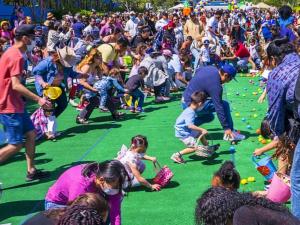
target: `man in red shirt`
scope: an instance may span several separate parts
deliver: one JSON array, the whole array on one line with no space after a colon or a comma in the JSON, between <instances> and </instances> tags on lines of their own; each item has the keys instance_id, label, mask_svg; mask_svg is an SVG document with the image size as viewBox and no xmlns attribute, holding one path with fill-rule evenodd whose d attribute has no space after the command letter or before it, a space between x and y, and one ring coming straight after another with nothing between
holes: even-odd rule
<instances>
[{"instance_id":1,"label":"man in red shirt","mask_svg":"<svg viewBox=\"0 0 300 225\"><path fill-rule=\"evenodd\" d=\"M0 122L3 126L8 140L8 144L0 150L0 165L11 156L20 151L23 146L23 137L26 138L24 145L26 149L27 171L26 181L30 181L39 179L45 176L46 174L36 169L34 164L35 148L35 133L33 125L28 114L25 109L25 103L22 97L25 97L37 102L41 106L50 107L51 103L28 90L21 82L23 74L23 69L24 61L23 56L27 50L27 46L30 45L34 36L34 25L23 25L18 27L15 32L15 44L4 53L0 59L0 88L1 92L0 99Z\"/></svg>"},{"instance_id":2,"label":"man in red shirt","mask_svg":"<svg viewBox=\"0 0 300 225\"><path fill-rule=\"evenodd\" d=\"M233 65L234 64L238 71L247 72L248 70L248 64L250 56L250 54L248 50L244 45L244 44L235 40L233 40L231 44L231 45L233 52L233 56L229 57L222 57L221 60L227 60L232 61Z\"/></svg>"}]
</instances>

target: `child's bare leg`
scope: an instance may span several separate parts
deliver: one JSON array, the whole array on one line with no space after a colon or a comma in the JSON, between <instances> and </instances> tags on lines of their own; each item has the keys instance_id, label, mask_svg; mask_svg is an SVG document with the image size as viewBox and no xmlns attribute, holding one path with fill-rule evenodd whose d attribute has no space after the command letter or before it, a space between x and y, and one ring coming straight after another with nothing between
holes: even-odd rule
<instances>
[{"instance_id":1,"label":"child's bare leg","mask_svg":"<svg viewBox=\"0 0 300 225\"><path fill-rule=\"evenodd\" d=\"M201 142L204 146L208 146L209 144L209 143L205 136L202 136L200 140Z\"/></svg>"},{"instance_id":2,"label":"child's bare leg","mask_svg":"<svg viewBox=\"0 0 300 225\"><path fill-rule=\"evenodd\" d=\"M186 155L187 154L194 153L196 150L196 148L194 148L188 147L190 148L186 148L179 152L181 155Z\"/></svg>"}]
</instances>

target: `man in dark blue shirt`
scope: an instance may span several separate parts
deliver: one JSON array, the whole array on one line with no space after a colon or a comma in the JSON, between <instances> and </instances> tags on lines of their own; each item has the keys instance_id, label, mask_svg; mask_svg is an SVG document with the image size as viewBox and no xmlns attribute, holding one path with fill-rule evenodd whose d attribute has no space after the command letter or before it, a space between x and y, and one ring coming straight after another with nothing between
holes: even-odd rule
<instances>
[{"instance_id":1,"label":"man in dark blue shirt","mask_svg":"<svg viewBox=\"0 0 300 225\"><path fill-rule=\"evenodd\" d=\"M213 66L207 66L199 68L196 72L195 75L189 83L183 95L183 100L182 105L184 109L189 106L191 102L191 96L194 92L198 91L202 91L206 93L209 97L202 108L197 111L197 117L195 122L198 126L204 123L211 122L214 118L213 113L216 112L219 120L224 130L224 140L242 140L246 137L234 131L233 121L230 112L229 102L222 100L223 89L222 85L229 82L233 79L235 79L236 73L235 69L232 65L226 64L219 69Z\"/></svg>"},{"instance_id":2,"label":"man in dark blue shirt","mask_svg":"<svg viewBox=\"0 0 300 225\"><path fill-rule=\"evenodd\" d=\"M82 37L83 31L85 27L85 26L81 21L81 16L78 16L76 22L74 23L72 27L74 32L75 37L80 38Z\"/></svg>"}]
</instances>

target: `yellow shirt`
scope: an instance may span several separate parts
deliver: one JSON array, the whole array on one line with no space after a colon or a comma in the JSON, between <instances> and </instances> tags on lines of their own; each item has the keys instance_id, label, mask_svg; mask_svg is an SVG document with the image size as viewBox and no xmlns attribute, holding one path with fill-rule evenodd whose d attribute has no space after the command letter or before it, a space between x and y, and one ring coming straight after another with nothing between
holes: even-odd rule
<instances>
[{"instance_id":1,"label":"yellow shirt","mask_svg":"<svg viewBox=\"0 0 300 225\"><path fill-rule=\"evenodd\" d=\"M97 50L101 53L102 57L102 61L107 64L112 64L117 61L118 57L118 53L116 52L114 47L115 47L116 44L115 43L111 43L109 44L103 44L98 47Z\"/></svg>"}]
</instances>

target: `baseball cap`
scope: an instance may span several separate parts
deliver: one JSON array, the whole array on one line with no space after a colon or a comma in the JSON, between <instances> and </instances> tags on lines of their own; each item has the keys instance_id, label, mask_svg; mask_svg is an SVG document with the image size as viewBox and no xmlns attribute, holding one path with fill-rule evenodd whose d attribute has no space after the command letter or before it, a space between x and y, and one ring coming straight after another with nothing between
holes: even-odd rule
<instances>
[{"instance_id":1,"label":"baseball cap","mask_svg":"<svg viewBox=\"0 0 300 225\"><path fill-rule=\"evenodd\" d=\"M15 33L16 36L34 36L35 32L34 33L35 29L35 26L30 24L24 24L20 25L20 26L16 28Z\"/></svg>"},{"instance_id":2,"label":"baseball cap","mask_svg":"<svg viewBox=\"0 0 300 225\"><path fill-rule=\"evenodd\" d=\"M230 76L231 80L233 79L236 80L235 77L237 72L235 68L235 67L230 64L226 64L228 63L224 64L221 68L221 70L222 70Z\"/></svg>"}]
</instances>

